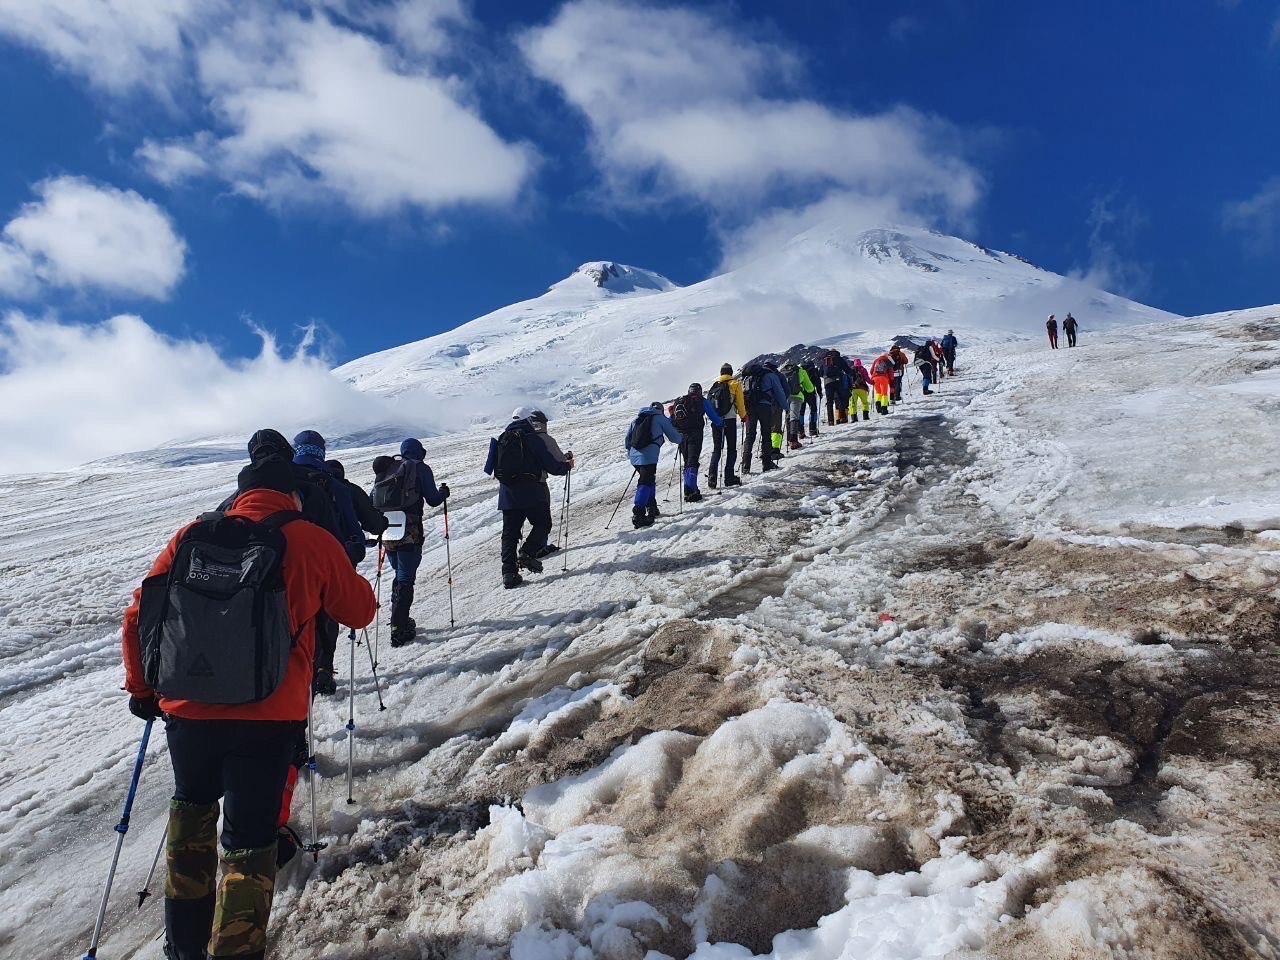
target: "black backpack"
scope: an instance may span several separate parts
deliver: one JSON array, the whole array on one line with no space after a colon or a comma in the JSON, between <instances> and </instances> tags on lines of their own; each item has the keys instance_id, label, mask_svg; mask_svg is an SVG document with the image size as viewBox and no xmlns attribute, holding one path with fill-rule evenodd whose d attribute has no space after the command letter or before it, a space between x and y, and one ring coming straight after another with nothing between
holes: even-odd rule
<instances>
[{"instance_id":1,"label":"black backpack","mask_svg":"<svg viewBox=\"0 0 1280 960\"><path fill-rule=\"evenodd\" d=\"M799 372L799 368L793 368L785 374L787 389L789 396L796 396L801 394L802 390Z\"/></svg>"},{"instance_id":2,"label":"black backpack","mask_svg":"<svg viewBox=\"0 0 1280 960\"><path fill-rule=\"evenodd\" d=\"M522 480L538 480L541 476L541 469L534 455L527 447L527 437L525 431L511 425L497 438L493 472L496 479L504 483L509 483Z\"/></svg>"},{"instance_id":3,"label":"black backpack","mask_svg":"<svg viewBox=\"0 0 1280 960\"><path fill-rule=\"evenodd\" d=\"M691 394L687 394L676 399L673 403L672 420L677 429L683 433L693 427L696 415L695 411L701 412L701 397L695 397Z\"/></svg>"},{"instance_id":4,"label":"black backpack","mask_svg":"<svg viewBox=\"0 0 1280 960\"><path fill-rule=\"evenodd\" d=\"M283 575L286 542L280 528L302 516L297 512L284 510L259 521L216 513L205 513L181 537L169 572L147 578L142 585L139 620L140 651L145 682L162 696L208 704L232 705L259 702L272 694L283 680L297 634L291 633Z\"/></svg>"},{"instance_id":5,"label":"black backpack","mask_svg":"<svg viewBox=\"0 0 1280 960\"><path fill-rule=\"evenodd\" d=\"M745 366L741 372L741 381L744 393L744 399L747 404L752 405L759 403L764 400L763 380L765 372L763 367L754 363Z\"/></svg>"},{"instance_id":6,"label":"black backpack","mask_svg":"<svg viewBox=\"0 0 1280 960\"><path fill-rule=\"evenodd\" d=\"M645 410L632 423L627 432L624 443L627 450L642 450L657 442L653 437L653 423L656 413L652 410ZM641 438L646 438L644 443L634 442Z\"/></svg>"},{"instance_id":7,"label":"black backpack","mask_svg":"<svg viewBox=\"0 0 1280 960\"><path fill-rule=\"evenodd\" d=\"M717 413L723 417L729 413L733 407L733 399L729 381L717 380L709 389L707 396Z\"/></svg>"},{"instance_id":8,"label":"black backpack","mask_svg":"<svg viewBox=\"0 0 1280 960\"><path fill-rule=\"evenodd\" d=\"M398 456L393 469L377 478L371 490L370 497L373 506L382 511L398 510L402 511L416 506L422 498L417 485L418 476L417 463Z\"/></svg>"},{"instance_id":9,"label":"black backpack","mask_svg":"<svg viewBox=\"0 0 1280 960\"><path fill-rule=\"evenodd\" d=\"M823 355L822 360L824 375L825 378L834 380L839 378L841 366L839 353L833 349L828 349Z\"/></svg>"}]
</instances>

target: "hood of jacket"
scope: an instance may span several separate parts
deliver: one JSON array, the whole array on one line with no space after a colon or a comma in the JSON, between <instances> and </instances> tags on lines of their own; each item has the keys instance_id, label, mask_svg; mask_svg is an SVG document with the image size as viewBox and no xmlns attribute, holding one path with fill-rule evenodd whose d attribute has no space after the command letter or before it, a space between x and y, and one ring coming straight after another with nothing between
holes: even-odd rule
<instances>
[{"instance_id":1,"label":"hood of jacket","mask_svg":"<svg viewBox=\"0 0 1280 960\"><path fill-rule=\"evenodd\" d=\"M227 513L258 520L282 511L298 511L299 508L292 495L278 491L262 488L248 489L236 497Z\"/></svg>"},{"instance_id":2,"label":"hood of jacket","mask_svg":"<svg viewBox=\"0 0 1280 960\"><path fill-rule=\"evenodd\" d=\"M400 452L401 456L407 459L418 461L423 461L425 458L425 449L419 440L414 438L410 438L403 441L400 447Z\"/></svg>"},{"instance_id":3,"label":"hood of jacket","mask_svg":"<svg viewBox=\"0 0 1280 960\"><path fill-rule=\"evenodd\" d=\"M252 462L260 462L267 459L276 458L286 460L292 460L294 453L293 447L281 433L273 429L265 428L257 431L251 436L247 444L247 451Z\"/></svg>"}]
</instances>

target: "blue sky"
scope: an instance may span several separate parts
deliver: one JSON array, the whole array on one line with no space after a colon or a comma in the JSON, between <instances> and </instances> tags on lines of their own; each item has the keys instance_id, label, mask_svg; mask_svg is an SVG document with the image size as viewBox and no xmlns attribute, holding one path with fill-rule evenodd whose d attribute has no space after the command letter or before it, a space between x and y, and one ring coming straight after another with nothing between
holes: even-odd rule
<instances>
[{"instance_id":1,"label":"blue sky","mask_svg":"<svg viewBox=\"0 0 1280 960\"><path fill-rule=\"evenodd\" d=\"M428 335L541 291L585 260L618 259L692 283L819 217L840 216L860 225L888 217L928 223L1185 315L1280 301L1280 3L1109 4L765 2L683 6L580 0L563 3L420 0L235 4L220 0L12 0L0 13L0 127L5 145L0 180L0 310L85 325L128 311L171 337L207 339L229 357L256 354L255 323L292 342L312 322L336 362Z\"/></svg>"}]
</instances>

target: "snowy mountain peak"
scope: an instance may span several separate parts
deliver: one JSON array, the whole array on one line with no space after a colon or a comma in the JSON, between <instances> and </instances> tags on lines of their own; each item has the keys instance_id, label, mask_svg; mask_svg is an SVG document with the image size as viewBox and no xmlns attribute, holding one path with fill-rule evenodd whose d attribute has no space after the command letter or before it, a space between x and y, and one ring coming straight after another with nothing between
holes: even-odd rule
<instances>
[{"instance_id":1,"label":"snowy mountain peak","mask_svg":"<svg viewBox=\"0 0 1280 960\"><path fill-rule=\"evenodd\" d=\"M889 224L870 230L832 221L810 229L736 269L681 288L655 272L610 261L587 262L539 297L495 310L446 333L347 363L336 374L364 391L397 399L423 430L438 432L501 419L512 407L531 402L556 417L604 403L624 408L638 400L668 395L692 381L704 382L725 360L735 363L795 343L833 343L851 352L878 350L898 335L930 335L953 327L967 347L986 336L998 340L1043 336L1044 316L1074 311L1086 330L1167 319L1170 315L1112 295L1076 279L1041 270L1016 257L920 227Z\"/></svg>"},{"instance_id":2,"label":"snowy mountain peak","mask_svg":"<svg viewBox=\"0 0 1280 960\"><path fill-rule=\"evenodd\" d=\"M654 293L676 289L677 285L661 275L651 271L610 261L593 261L581 265L568 277L553 285L550 290L577 289L588 284L613 294Z\"/></svg>"}]
</instances>

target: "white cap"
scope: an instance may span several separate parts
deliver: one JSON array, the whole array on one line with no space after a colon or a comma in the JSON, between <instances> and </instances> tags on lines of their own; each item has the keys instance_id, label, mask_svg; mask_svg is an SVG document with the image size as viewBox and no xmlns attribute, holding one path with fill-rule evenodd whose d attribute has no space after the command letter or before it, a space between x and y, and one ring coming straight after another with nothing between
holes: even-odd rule
<instances>
[{"instance_id":1,"label":"white cap","mask_svg":"<svg viewBox=\"0 0 1280 960\"><path fill-rule=\"evenodd\" d=\"M527 419L537 411L531 406L525 405L516 408L511 415L511 419L516 420Z\"/></svg>"}]
</instances>

